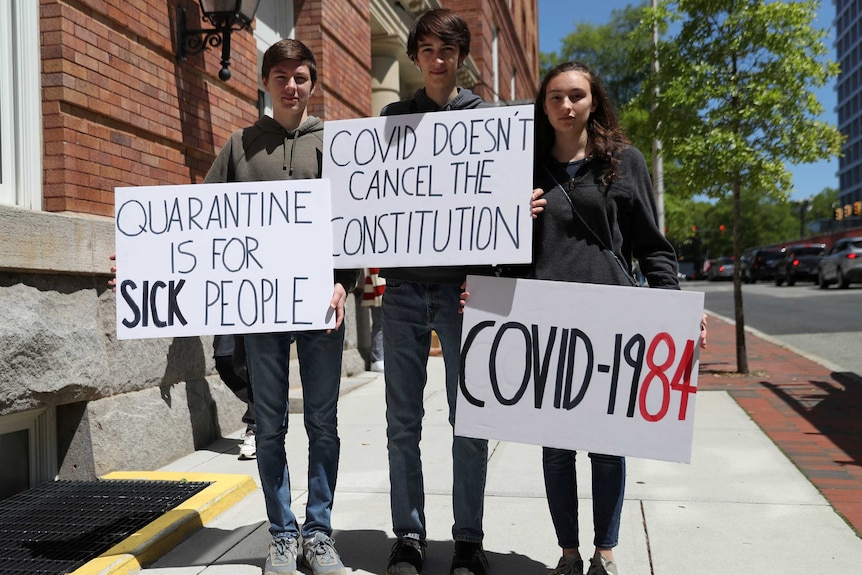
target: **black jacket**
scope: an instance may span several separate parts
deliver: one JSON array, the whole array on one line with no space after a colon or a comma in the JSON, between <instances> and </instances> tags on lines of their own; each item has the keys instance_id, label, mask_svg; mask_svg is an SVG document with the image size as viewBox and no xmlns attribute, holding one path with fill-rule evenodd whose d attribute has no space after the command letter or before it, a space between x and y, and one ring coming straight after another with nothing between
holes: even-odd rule
<instances>
[{"instance_id":1,"label":"black jacket","mask_svg":"<svg viewBox=\"0 0 862 575\"><path fill-rule=\"evenodd\" d=\"M535 166L535 186L543 188L547 206L535 221L534 236L533 278L540 279L616 285L632 285L607 249L612 250L627 269L631 270L632 258L636 258L650 286L678 289L677 264L674 250L658 227L651 181L643 155L635 147L628 147L618 154L617 178L607 187L600 181L603 170L599 161L588 158L573 179L568 176L564 166L553 160ZM582 220L573 214L576 209Z\"/></svg>"}]
</instances>

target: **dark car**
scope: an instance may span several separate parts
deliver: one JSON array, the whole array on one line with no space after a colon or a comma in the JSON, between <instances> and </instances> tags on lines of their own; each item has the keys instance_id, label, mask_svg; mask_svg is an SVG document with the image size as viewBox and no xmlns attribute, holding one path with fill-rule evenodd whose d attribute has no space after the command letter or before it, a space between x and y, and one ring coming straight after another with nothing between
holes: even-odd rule
<instances>
[{"instance_id":1,"label":"dark car","mask_svg":"<svg viewBox=\"0 0 862 575\"><path fill-rule=\"evenodd\" d=\"M836 283L841 288L847 288L852 283L862 283L862 237L850 237L837 240L830 250L820 261L819 270L818 285L823 289L827 288L831 283Z\"/></svg>"},{"instance_id":2,"label":"dark car","mask_svg":"<svg viewBox=\"0 0 862 575\"><path fill-rule=\"evenodd\" d=\"M732 280L733 278L734 265L732 257L720 257L711 264L708 273L708 281L725 280Z\"/></svg>"},{"instance_id":3,"label":"dark car","mask_svg":"<svg viewBox=\"0 0 862 575\"><path fill-rule=\"evenodd\" d=\"M788 286L792 286L798 281L811 281L816 283L818 279L820 261L825 253L825 244L819 243L809 243L805 244L792 244L782 250L782 254L775 262L775 285L780 286L786 282Z\"/></svg>"},{"instance_id":4,"label":"dark car","mask_svg":"<svg viewBox=\"0 0 862 575\"><path fill-rule=\"evenodd\" d=\"M755 283L759 281L774 279L774 268L776 259L780 256L781 252L780 248L756 248L750 255L744 267L741 268L742 279L746 283Z\"/></svg>"}]
</instances>

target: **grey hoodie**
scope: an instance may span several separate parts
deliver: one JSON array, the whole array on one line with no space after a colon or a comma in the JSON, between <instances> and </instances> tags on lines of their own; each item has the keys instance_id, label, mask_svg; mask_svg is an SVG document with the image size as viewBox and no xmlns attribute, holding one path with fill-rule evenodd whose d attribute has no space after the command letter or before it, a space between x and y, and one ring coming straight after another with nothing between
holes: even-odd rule
<instances>
[{"instance_id":1,"label":"grey hoodie","mask_svg":"<svg viewBox=\"0 0 862 575\"><path fill-rule=\"evenodd\" d=\"M494 269L490 266L438 266L431 267L385 268L380 271L380 276L389 279L427 283L462 284L467 274L486 275L494 275ZM477 95L467 88L460 88L455 98L442 107L428 97L423 88L416 91L412 99L392 103L384 107L381 112L381 116L397 115L443 111L462 110L491 107Z\"/></svg>"},{"instance_id":2,"label":"grey hoodie","mask_svg":"<svg viewBox=\"0 0 862 575\"><path fill-rule=\"evenodd\" d=\"M295 130L286 130L273 118L265 116L249 127L233 133L219 153L203 182L212 183L312 179L320 178L322 170L323 133L323 123L318 117L310 116ZM336 270L334 277L336 283L341 283L348 293L355 287L359 270Z\"/></svg>"},{"instance_id":3,"label":"grey hoodie","mask_svg":"<svg viewBox=\"0 0 862 575\"><path fill-rule=\"evenodd\" d=\"M287 131L273 118L265 116L249 127L234 132L220 152L205 178L205 183L248 181L269 181L287 179L320 179L322 169L323 123L318 117L310 116L295 130Z\"/></svg>"}]
</instances>

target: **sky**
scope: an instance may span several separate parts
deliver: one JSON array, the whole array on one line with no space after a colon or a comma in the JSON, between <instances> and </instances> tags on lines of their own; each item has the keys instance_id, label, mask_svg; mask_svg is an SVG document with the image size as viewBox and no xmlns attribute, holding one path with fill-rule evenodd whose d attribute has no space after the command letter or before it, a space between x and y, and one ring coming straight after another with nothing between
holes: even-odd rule
<instances>
[{"instance_id":1,"label":"sky","mask_svg":"<svg viewBox=\"0 0 862 575\"><path fill-rule=\"evenodd\" d=\"M631 4L638 4L638 0L538 0L539 32L539 48L541 52L555 52L559 50L563 38L573 31L576 25L581 22L599 25L607 22L613 9L622 9ZM792 175L794 189L791 195L791 200L800 200L812 197L827 187L838 188L838 159L810 164L791 165L787 166ZM836 61L833 24L835 9L832 0L821 0L821 5L815 27L828 30L829 34L825 39L831 60ZM824 108L821 119L837 126L835 79L832 79L827 85L815 92Z\"/></svg>"}]
</instances>

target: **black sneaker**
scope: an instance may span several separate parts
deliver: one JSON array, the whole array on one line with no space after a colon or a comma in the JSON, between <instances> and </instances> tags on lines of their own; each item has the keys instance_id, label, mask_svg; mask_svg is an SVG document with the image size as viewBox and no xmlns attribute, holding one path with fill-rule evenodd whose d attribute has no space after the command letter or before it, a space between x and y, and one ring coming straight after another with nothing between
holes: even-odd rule
<instances>
[{"instance_id":1,"label":"black sneaker","mask_svg":"<svg viewBox=\"0 0 862 575\"><path fill-rule=\"evenodd\" d=\"M425 552L426 542L410 537L399 537L393 546L386 571L388 575L421 575L423 564L426 556Z\"/></svg>"},{"instance_id":2,"label":"black sneaker","mask_svg":"<svg viewBox=\"0 0 862 575\"><path fill-rule=\"evenodd\" d=\"M480 542L475 542L456 541L454 554L450 571L450 575L487 575L489 571L488 562Z\"/></svg>"}]
</instances>

